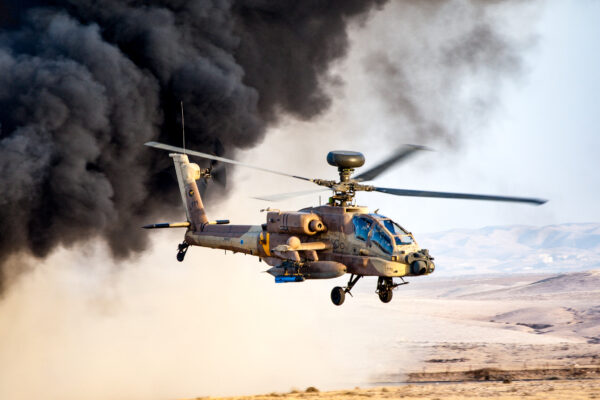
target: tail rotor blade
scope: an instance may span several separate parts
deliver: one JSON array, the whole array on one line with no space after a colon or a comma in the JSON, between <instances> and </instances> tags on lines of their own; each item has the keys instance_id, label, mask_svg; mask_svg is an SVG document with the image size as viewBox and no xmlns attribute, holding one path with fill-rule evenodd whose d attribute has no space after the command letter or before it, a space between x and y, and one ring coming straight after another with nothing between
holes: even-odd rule
<instances>
[{"instance_id":1,"label":"tail rotor blade","mask_svg":"<svg viewBox=\"0 0 600 400\"><path fill-rule=\"evenodd\" d=\"M207 189L207 182L206 178L201 178L201 179L197 181L199 191L201 196L205 196Z\"/></svg>"},{"instance_id":2,"label":"tail rotor blade","mask_svg":"<svg viewBox=\"0 0 600 400\"><path fill-rule=\"evenodd\" d=\"M227 170L225 166L226 165L218 165L217 167L213 169L212 173L213 179L216 182L220 184L224 187L226 187L227 175Z\"/></svg>"}]
</instances>

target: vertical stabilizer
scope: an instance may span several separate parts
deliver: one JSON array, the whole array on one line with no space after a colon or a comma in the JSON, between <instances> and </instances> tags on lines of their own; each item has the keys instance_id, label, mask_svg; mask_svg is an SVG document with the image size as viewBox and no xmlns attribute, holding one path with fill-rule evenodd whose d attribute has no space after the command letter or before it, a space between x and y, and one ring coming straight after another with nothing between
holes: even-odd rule
<instances>
[{"instance_id":1,"label":"vertical stabilizer","mask_svg":"<svg viewBox=\"0 0 600 400\"><path fill-rule=\"evenodd\" d=\"M169 157L173 158L179 186L183 204L186 211L187 218L190 223L193 230L200 230L204 224L208 223L208 221L196 182L200 177L200 169L198 165L194 163L190 163L187 154L172 153Z\"/></svg>"}]
</instances>

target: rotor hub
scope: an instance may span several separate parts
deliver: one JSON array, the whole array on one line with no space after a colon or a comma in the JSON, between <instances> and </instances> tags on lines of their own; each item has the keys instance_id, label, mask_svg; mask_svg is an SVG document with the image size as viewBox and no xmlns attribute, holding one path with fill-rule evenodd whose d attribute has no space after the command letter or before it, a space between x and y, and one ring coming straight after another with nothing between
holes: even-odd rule
<instances>
[{"instance_id":1,"label":"rotor hub","mask_svg":"<svg viewBox=\"0 0 600 400\"><path fill-rule=\"evenodd\" d=\"M337 166L339 170L346 169L352 169L360 167L364 165L365 159L364 155L360 152L346 151L330 151L327 156L327 162L333 166Z\"/></svg>"}]
</instances>

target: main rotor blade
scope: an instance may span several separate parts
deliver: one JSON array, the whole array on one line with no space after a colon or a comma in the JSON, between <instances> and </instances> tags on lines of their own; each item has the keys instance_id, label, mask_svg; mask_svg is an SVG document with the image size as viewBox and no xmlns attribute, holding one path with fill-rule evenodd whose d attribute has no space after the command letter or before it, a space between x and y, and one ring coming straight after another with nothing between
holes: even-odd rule
<instances>
[{"instance_id":1,"label":"main rotor blade","mask_svg":"<svg viewBox=\"0 0 600 400\"><path fill-rule=\"evenodd\" d=\"M294 178L312 182L313 180L311 179L286 173L248 164L225 158L209 154L173 146L151 141L144 144L147 146L169 151L195 156L241 166L275 174Z\"/></svg>"},{"instance_id":2,"label":"main rotor blade","mask_svg":"<svg viewBox=\"0 0 600 400\"><path fill-rule=\"evenodd\" d=\"M369 181L374 179L382 173L394 165L401 161L406 159L416 152L420 150L432 150L427 147L418 145L405 145L396 151L397 152L392 155L379 164L364 172L352 178L357 181Z\"/></svg>"},{"instance_id":3,"label":"main rotor blade","mask_svg":"<svg viewBox=\"0 0 600 400\"><path fill-rule=\"evenodd\" d=\"M377 187L373 187L374 192L375 191L400 196L424 197L439 198L465 199L476 200L504 201L505 202L516 202L529 203L539 205L546 203L548 200L541 199L503 196L487 195L462 193L442 192L426 191L402 189L387 188Z\"/></svg>"},{"instance_id":4,"label":"main rotor blade","mask_svg":"<svg viewBox=\"0 0 600 400\"><path fill-rule=\"evenodd\" d=\"M291 198L312 194L314 194L330 190L331 189L315 189L317 190L300 191L296 192L284 193L269 195L253 197L255 199L267 201L279 201Z\"/></svg>"}]
</instances>

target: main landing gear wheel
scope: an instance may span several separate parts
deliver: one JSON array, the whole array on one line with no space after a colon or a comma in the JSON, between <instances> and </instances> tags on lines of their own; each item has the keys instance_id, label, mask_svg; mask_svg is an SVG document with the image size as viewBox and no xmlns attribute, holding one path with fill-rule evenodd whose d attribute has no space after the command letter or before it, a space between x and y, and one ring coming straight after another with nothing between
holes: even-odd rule
<instances>
[{"instance_id":1,"label":"main landing gear wheel","mask_svg":"<svg viewBox=\"0 0 600 400\"><path fill-rule=\"evenodd\" d=\"M331 292L331 299L334 304L338 306L342 305L344 303L345 297L345 292L343 288L338 286L339 287L334 287Z\"/></svg>"},{"instance_id":2,"label":"main landing gear wheel","mask_svg":"<svg viewBox=\"0 0 600 400\"><path fill-rule=\"evenodd\" d=\"M182 262L184 259L187 252L189 245L186 243L184 242L178 245L178 250L177 255L176 257L179 262Z\"/></svg>"},{"instance_id":3,"label":"main landing gear wheel","mask_svg":"<svg viewBox=\"0 0 600 400\"><path fill-rule=\"evenodd\" d=\"M390 277L379 277L377 285L377 293L380 300L384 303L389 303L393 296L392 290L397 286L393 283L393 279Z\"/></svg>"},{"instance_id":4,"label":"main landing gear wheel","mask_svg":"<svg viewBox=\"0 0 600 400\"><path fill-rule=\"evenodd\" d=\"M387 289L389 290L381 291L378 294L380 300L384 303L388 303L392 300L393 294L392 290L391 289Z\"/></svg>"},{"instance_id":5,"label":"main landing gear wheel","mask_svg":"<svg viewBox=\"0 0 600 400\"><path fill-rule=\"evenodd\" d=\"M331 299L334 304L338 306L344 303L346 293L350 294L352 297L351 290L358 281L362 276L358 275L351 274L351 276L347 286L345 287L336 287L332 289L331 295Z\"/></svg>"}]
</instances>

